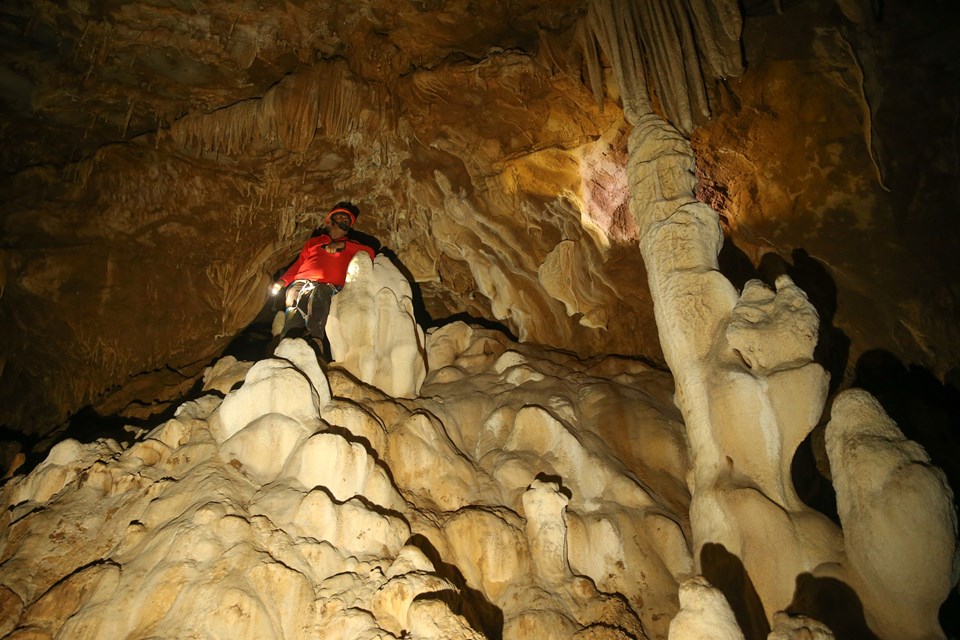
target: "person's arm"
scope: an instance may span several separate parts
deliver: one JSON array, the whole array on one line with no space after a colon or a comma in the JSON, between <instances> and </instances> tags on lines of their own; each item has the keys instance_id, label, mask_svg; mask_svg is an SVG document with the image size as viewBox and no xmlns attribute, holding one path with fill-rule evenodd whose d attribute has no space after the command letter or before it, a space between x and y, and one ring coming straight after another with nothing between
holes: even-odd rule
<instances>
[{"instance_id":1,"label":"person's arm","mask_svg":"<svg viewBox=\"0 0 960 640\"><path fill-rule=\"evenodd\" d=\"M343 237L338 240L334 240L330 237L326 235L320 236L321 241L320 243L322 247L327 253L336 254L342 251L349 241L347 237Z\"/></svg>"}]
</instances>

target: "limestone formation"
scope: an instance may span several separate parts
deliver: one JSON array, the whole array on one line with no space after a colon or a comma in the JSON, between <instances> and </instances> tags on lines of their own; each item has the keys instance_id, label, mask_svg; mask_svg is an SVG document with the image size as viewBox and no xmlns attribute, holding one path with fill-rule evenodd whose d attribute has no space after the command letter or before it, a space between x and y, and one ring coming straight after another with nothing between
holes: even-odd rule
<instances>
[{"instance_id":1,"label":"limestone formation","mask_svg":"<svg viewBox=\"0 0 960 640\"><path fill-rule=\"evenodd\" d=\"M730 571L743 574L731 582L724 595L738 606L739 623L768 629L772 614L812 597L798 589L804 575L839 580L857 593L870 628L882 637L942 637L936 615L956 577L957 532L952 493L938 473L909 463L928 459L916 443L895 444L868 457L856 443L903 439L868 394L842 396L835 405L831 451L843 531L800 500L792 483L791 464L796 450L815 425L825 404L828 375L812 360L818 326L815 309L786 275L777 280L775 293L756 280L747 282L738 300L732 285L717 271L721 235L715 211L693 199L693 156L685 140L657 116L641 117L631 139L632 210L637 217L664 352L677 381L677 401L685 419L692 455L690 516L697 569L715 579L731 580ZM903 509L886 505L890 495L905 500ZM827 614L805 601L810 617ZM760 607L751 606L750 596L758 598Z\"/></svg>"},{"instance_id":2,"label":"limestone formation","mask_svg":"<svg viewBox=\"0 0 960 640\"><path fill-rule=\"evenodd\" d=\"M680 585L679 594L680 610L670 625L669 640L743 640L744 636L724 595L701 576L693 576Z\"/></svg>"},{"instance_id":3,"label":"limestone formation","mask_svg":"<svg viewBox=\"0 0 960 640\"><path fill-rule=\"evenodd\" d=\"M928 373L941 396L953 395L960 356L960 233L956 120L958 3L849 0L587 0L278 2L36 2L10 2L0 10L0 193L0 463L9 467L0 487L0 636L12 638L699 638L944 639L937 613L958 578L953 432L915 427L933 414L859 391L827 397L850 384L872 385L868 350L885 349L904 375L890 386L904 394ZM265 289L335 202L347 199L364 211L355 229L383 249L373 262L362 256L330 316L334 363L320 362L303 340L282 341L268 358L252 354L269 308ZM807 439L835 491L839 524L803 501L792 479L804 469L797 450Z\"/></svg>"},{"instance_id":4,"label":"limestone formation","mask_svg":"<svg viewBox=\"0 0 960 640\"><path fill-rule=\"evenodd\" d=\"M736 306L731 313L731 318L725 339L750 369L762 374L768 374L780 369L792 369L812 361L818 335L819 319L816 311L808 301L806 296L786 274L776 281L776 292L771 291L761 281L753 280L746 283Z\"/></svg>"},{"instance_id":5,"label":"limestone formation","mask_svg":"<svg viewBox=\"0 0 960 640\"><path fill-rule=\"evenodd\" d=\"M790 383L770 386L752 373L727 340L728 326L735 309L742 315L734 289L715 268L722 237L715 213L693 199L692 156L684 140L654 115L639 121L632 137L631 176L633 191L632 207L641 229L641 247L646 259L664 351L677 381L677 401L685 417L692 451L696 452L691 482L693 546L700 565L705 544L717 544L741 559L767 611L785 610L793 598L793 583L780 580L781 571L794 576L840 558L840 535L826 518L804 506L789 483L789 465L797 445L815 425L826 395L826 377L808 354L789 372ZM784 558L775 573L753 553Z\"/></svg>"},{"instance_id":6,"label":"limestone formation","mask_svg":"<svg viewBox=\"0 0 960 640\"><path fill-rule=\"evenodd\" d=\"M837 495L837 504L846 543L850 571L863 601L868 623L881 637L911 639L944 637L938 622L939 608L960 576L960 550L957 546L957 516L953 501L953 493L941 470L931 465L929 455L920 446L906 438L873 397L863 391L849 390L840 395L834 403L826 434L828 452Z\"/></svg>"},{"instance_id":7,"label":"limestone formation","mask_svg":"<svg viewBox=\"0 0 960 640\"><path fill-rule=\"evenodd\" d=\"M784 612L778 612L774 617L774 626L767 640L833 640L835 636L826 625L801 615L792 616Z\"/></svg>"},{"instance_id":8,"label":"limestone formation","mask_svg":"<svg viewBox=\"0 0 960 640\"><path fill-rule=\"evenodd\" d=\"M86 637L229 635L242 638L369 637L395 638L566 637L663 638L676 608L676 585L692 568L684 528L686 449L664 374L628 360L604 362L605 378L589 373L593 366L564 353L509 342L501 333L455 324L428 335L426 355L434 368L416 399L395 399L358 381L336 363L325 374L305 341L286 339L271 356L248 367L244 381L222 398L215 392L181 406L176 416L126 448L108 440L87 445L66 439L30 475L14 477L3 487L1 605L14 633L38 632ZM209 382L232 376L240 364L231 358L210 368ZM631 436L618 447L605 435L615 431ZM676 466L661 468L661 456L670 451Z\"/></svg>"},{"instance_id":9,"label":"limestone formation","mask_svg":"<svg viewBox=\"0 0 960 640\"><path fill-rule=\"evenodd\" d=\"M598 96L604 81L599 75L596 44L610 61L622 98L625 116L631 123L653 110L648 86L653 85L667 117L680 130L689 132L697 122L710 116L704 80L738 75L743 68L738 43L742 24L739 10L734 2L673 1L665 3L667 10L648 0L601 0L590 4L582 38L588 78ZM649 82L645 70L651 70L653 77Z\"/></svg>"},{"instance_id":10,"label":"limestone formation","mask_svg":"<svg viewBox=\"0 0 960 640\"><path fill-rule=\"evenodd\" d=\"M109 439L87 444L65 439L30 475L13 477L2 489L0 600L9 633L95 637L228 635L244 638L484 638L740 638L769 631L772 638L832 635L797 588L805 579L844 581L860 599L870 629L884 639L937 636L936 609L955 579L956 523L948 488L917 446L905 440L865 393L840 396L827 435L843 531L801 503L788 478L792 453L814 423L825 396L825 374L810 361L813 314L805 297L785 278L774 293L755 284L740 298L702 262L718 247L706 207L685 203L671 216L667 206L683 200L682 141L653 119L637 127L658 155L637 169L637 184L654 191L660 221L641 218L667 355L679 358L674 378L631 359L582 360L569 353L513 342L501 333L457 323L420 334L392 281L367 260L344 304L371 310L389 294L384 313L404 320L365 330L375 341L356 340L373 357L387 359L399 343L424 347L419 360L399 360L404 381L430 366L417 391L398 398L356 378L362 366L332 363L324 369L303 340L284 339L270 357L251 364L228 358L207 370L208 394L180 406L175 417L124 447ZM806 327L791 343L766 351L767 341L788 335L783 326ZM690 284L714 304L688 310ZM895 523L924 521L920 535Z\"/></svg>"},{"instance_id":11,"label":"limestone formation","mask_svg":"<svg viewBox=\"0 0 960 640\"><path fill-rule=\"evenodd\" d=\"M423 333L414 316L410 284L385 255L378 255L375 260L358 254L353 260L348 271L348 281L343 290L333 298L327 325L327 332L333 357L360 380L373 385L395 397L412 397L417 395L426 373L426 364L423 348Z\"/></svg>"},{"instance_id":12,"label":"limestone formation","mask_svg":"<svg viewBox=\"0 0 960 640\"><path fill-rule=\"evenodd\" d=\"M692 137L698 153L698 197L718 210L743 262L786 259L794 280L844 335L830 347L835 382L845 369L843 337L850 340L850 366L866 349L883 348L944 375L957 365L956 225L951 225L956 179L949 131L955 115L939 88L956 85L951 41L938 36L945 15L900 1L867 10L863 1L804 0L768 16L769 4L695 0L567 0L497 4L363 0L350 6L265 4L240 11L230 2L209 0L199 12L187 5L26 2L0 16L10 46L0 49L4 95L0 187L5 197L0 273L1 423L19 431L46 435L84 408L139 421L171 409L263 307L265 284L288 262L334 201L353 199L364 212L358 228L393 251L434 320L462 313L502 323L519 338L592 356L613 353L661 359L634 221L626 204L626 138L634 121L652 110ZM810 287L811 264L821 292Z\"/></svg>"}]
</instances>

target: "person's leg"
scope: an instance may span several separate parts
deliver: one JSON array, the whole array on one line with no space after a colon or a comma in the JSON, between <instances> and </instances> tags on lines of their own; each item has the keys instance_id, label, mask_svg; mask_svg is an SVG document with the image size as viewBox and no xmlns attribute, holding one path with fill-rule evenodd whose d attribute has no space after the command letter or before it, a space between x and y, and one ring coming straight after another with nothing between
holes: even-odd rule
<instances>
[{"instance_id":1,"label":"person's leg","mask_svg":"<svg viewBox=\"0 0 960 640\"><path fill-rule=\"evenodd\" d=\"M301 328L305 326L303 315L297 307L298 303L299 294L305 283L301 281L297 281L290 285L287 289L285 296L284 324L278 337L281 339L294 329Z\"/></svg>"},{"instance_id":2,"label":"person's leg","mask_svg":"<svg viewBox=\"0 0 960 640\"><path fill-rule=\"evenodd\" d=\"M318 284L316 288L311 295L310 313L308 315L307 332L314 340L320 356L328 362L332 359L329 343L326 339L325 330L333 295L337 293L338 289L328 284Z\"/></svg>"},{"instance_id":3,"label":"person's leg","mask_svg":"<svg viewBox=\"0 0 960 640\"><path fill-rule=\"evenodd\" d=\"M318 284L311 294L307 320L307 333L319 339L325 339L325 327L328 316L333 295L338 291L329 284Z\"/></svg>"},{"instance_id":4,"label":"person's leg","mask_svg":"<svg viewBox=\"0 0 960 640\"><path fill-rule=\"evenodd\" d=\"M307 301L302 299L300 294L306 283L305 281L295 281L286 290L284 299L285 307L283 314L283 324L279 331L269 342L266 349L267 356L272 356L276 348L283 339L292 333L294 337L298 337L301 330L305 328L304 312L298 307L306 307Z\"/></svg>"}]
</instances>

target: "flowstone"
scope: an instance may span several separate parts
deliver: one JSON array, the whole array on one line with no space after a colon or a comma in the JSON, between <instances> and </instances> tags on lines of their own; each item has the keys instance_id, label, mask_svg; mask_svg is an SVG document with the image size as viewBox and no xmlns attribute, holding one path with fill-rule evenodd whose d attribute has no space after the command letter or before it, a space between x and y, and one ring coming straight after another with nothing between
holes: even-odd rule
<instances>
[{"instance_id":1,"label":"flowstone","mask_svg":"<svg viewBox=\"0 0 960 640\"><path fill-rule=\"evenodd\" d=\"M358 380L338 363L322 369L305 341L283 340L272 357L250 365L229 359L210 368L208 384L219 391L183 405L174 417L125 448L112 441L60 443L30 475L13 477L2 489L0 615L7 633L86 638L228 636L239 638L422 638L475 640L481 638L664 638L676 608L677 583L693 568L684 528L686 449L681 426L669 400L669 376L631 360L583 363L569 354L510 342L503 335L457 323L426 335L425 357L437 367L424 381L418 398L395 398ZM665 472L661 454L673 461ZM245 371L241 385L230 380Z\"/></svg>"},{"instance_id":2,"label":"flowstone","mask_svg":"<svg viewBox=\"0 0 960 640\"><path fill-rule=\"evenodd\" d=\"M717 258L723 238L717 213L694 198L694 157L686 139L656 115L640 116L630 139L631 210L637 219L662 348L676 380L676 402L684 417L692 458L690 519L697 570L721 587L741 627L752 637L762 637L775 625L775 638L829 633L820 629L824 616L832 616L817 589L838 588L854 592L871 632L886 640L944 637L937 621L938 608L956 582L957 526L951 490L918 444L906 441L873 398L864 392L846 393L837 399L828 431L828 451L843 529L803 503L792 484L791 467L796 449L821 418L827 394L828 374L812 359L820 320L806 296L786 275L777 279L775 292L756 280L747 282L740 295L719 272ZM684 583L704 596L683 605L673 637L688 637L696 616L717 617L716 608L703 604L713 592L698 583ZM779 612L809 615L811 625L791 627Z\"/></svg>"}]
</instances>

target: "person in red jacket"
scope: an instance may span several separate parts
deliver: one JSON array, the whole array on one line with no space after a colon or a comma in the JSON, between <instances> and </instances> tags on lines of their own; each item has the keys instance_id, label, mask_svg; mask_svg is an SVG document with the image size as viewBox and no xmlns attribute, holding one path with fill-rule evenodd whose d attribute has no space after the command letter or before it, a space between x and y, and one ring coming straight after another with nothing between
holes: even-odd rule
<instances>
[{"instance_id":1,"label":"person in red jacket","mask_svg":"<svg viewBox=\"0 0 960 640\"><path fill-rule=\"evenodd\" d=\"M374 249L347 237L355 222L359 211L354 205L347 203L338 203L327 216L319 234L315 234L306 241L297 259L271 287L271 295L277 295L282 288L286 286L284 325L275 342L279 341L294 329L305 327L308 334L323 342L325 335L325 325L333 296L343 288L351 259L360 251L364 251L373 259Z\"/></svg>"}]
</instances>

